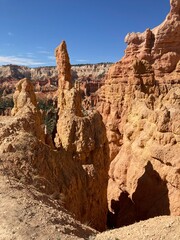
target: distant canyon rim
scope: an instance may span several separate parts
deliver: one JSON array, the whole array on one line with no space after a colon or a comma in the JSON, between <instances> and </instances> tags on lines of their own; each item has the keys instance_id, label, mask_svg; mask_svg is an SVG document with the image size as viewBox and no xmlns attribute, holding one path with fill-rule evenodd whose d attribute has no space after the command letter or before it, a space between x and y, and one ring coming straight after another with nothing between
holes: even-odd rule
<instances>
[{"instance_id":1,"label":"distant canyon rim","mask_svg":"<svg viewBox=\"0 0 180 240\"><path fill-rule=\"evenodd\" d=\"M129 225L139 221L163 215L180 216L180 74L180 0L170 0L171 9L163 23L153 29L147 29L142 33L128 33L125 39L127 46L124 57L115 64L107 63L71 67L66 42L62 42L55 50L57 68L41 68L34 70L25 67L9 66L0 67L0 80L2 97L6 97L14 91L13 96L14 105L10 116L2 116L0 124L0 158L10 175L29 185L33 185L42 192L60 200L61 204L79 220L83 223L89 222L92 227L100 231ZM47 133L45 125L42 120L43 114L38 108L37 97L42 98L55 99L56 103L57 117L53 134Z\"/></svg>"}]
</instances>

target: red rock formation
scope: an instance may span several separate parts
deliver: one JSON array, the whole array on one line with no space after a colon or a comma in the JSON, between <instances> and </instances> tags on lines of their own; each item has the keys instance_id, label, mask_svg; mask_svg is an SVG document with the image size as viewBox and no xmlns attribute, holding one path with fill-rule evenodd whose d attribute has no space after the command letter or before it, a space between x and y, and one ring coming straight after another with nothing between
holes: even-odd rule
<instances>
[{"instance_id":1,"label":"red rock formation","mask_svg":"<svg viewBox=\"0 0 180 240\"><path fill-rule=\"evenodd\" d=\"M81 105L81 98L78 90L74 88L71 79L70 65L66 47L64 41L56 50L59 73L59 82L60 88L58 94L59 116L57 127L57 133L55 141L57 149L55 150L45 143L44 135L42 131L40 119L32 89L27 80L20 81L14 96L15 106L12 118L2 118L0 124L0 156L4 169L23 182L32 184L44 192L56 198L81 221L88 222L94 227L101 230L105 229L107 208L106 196L107 192L107 174L109 155L106 137L106 132L109 142L111 162L109 171L108 198L109 210L108 223L109 227L117 227L159 215L180 215L180 132L179 121L180 111L179 107L180 103L179 80L180 73L179 52L179 1L173 0L171 4L171 11L163 24L152 30L147 30L142 34L130 34L126 39L128 46L125 55L122 60L114 65L109 71L106 82L99 92L99 110L102 114L106 129L103 124L101 115L94 111L85 111Z\"/></svg>"},{"instance_id":2,"label":"red rock formation","mask_svg":"<svg viewBox=\"0 0 180 240\"><path fill-rule=\"evenodd\" d=\"M99 91L100 104L98 108L102 115L107 131L108 142L109 140L111 163L109 173L110 178L108 186L109 220L109 227L116 227L129 224L144 219L160 215L180 215L180 204L178 200L180 197L180 130L179 126L180 112L180 90L179 86L180 80L179 64L180 58L180 0L171 0L171 10L166 19L161 25L152 30L148 29L143 33L136 33L128 34L125 39L128 45L124 57L110 68L105 84Z\"/></svg>"},{"instance_id":3,"label":"red rock formation","mask_svg":"<svg viewBox=\"0 0 180 240\"><path fill-rule=\"evenodd\" d=\"M29 123L27 127L28 132L31 132L36 136L43 141L45 141L45 137L43 129L41 126L42 124L42 119L41 114L37 107L36 97L34 92L34 88L32 84L28 79L25 78L21 80L16 84L16 90L13 96L14 106L14 107L11 112L11 116L17 116L15 117L22 116L28 119L29 119ZM34 123L35 121L36 125L34 127Z\"/></svg>"},{"instance_id":4,"label":"red rock formation","mask_svg":"<svg viewBox=\"0 0 180 240\"><path fill-rule=\"evenodd\" d=\"M65 89L70 90L72 88L71 75L71 67L68 54L66 45L65 41L63 41L58 48L56 48L55 52L57 64L58 74L58 82L59 88L64 90Z\"/></svg>"},{"instance_id":5,"label":"red rock formation","mask_svg":"<svg viewBox=\"0 0 180 240\"><path fill-rule=\"evenodd\" d=\"M79 163L83 169L87 179L87 185L85 186L87 193L87 197L85 201L91 203L90 206L88 203L84 205L83 200L79 199L77 204L81 204L85 206L83 215L73 203L72 205L68 203L68 209L75 213L79 220L87 219L85 220L91 219L96 227L99 229L105 228L106 224L106 197L107 179L108 155L108 149L104 124L103 124L101 115L97 112L92 111L88 112L83 110L81 100L81 95L78 89L74 88L71 81L71 75L69 59L65 42L62 42L60 46L56 50L56 55L59 72L59 88L58 95L59 117L57 125L57 132L55 140L56 147L61 148L61 147L69 153L70 153L74 161ZM99 209L98 202L101 202L102 209Z\"/></svg>"},{"instance_id":6,"label":"red rock formation","mask_svg":"<svg viewBox=\"0 0 180 240\"><path fill-rule=\"evenodd\" d=\"M41 95L42 91L48 98L49 93L51 96L57 90L58 80L58 71L56 67L48 67L30 68L21 66L13 65L7 65L5 66L0 66L0 93L5 91L5 94L10 94L14 92L16 83L20 80L18 79L26 78L31 79L35 87L36 95ZM101 63L97 64L89 64L75 65L71 67L72 82L79 81L83 86L86 82L86 87L83 87L83 91L86 91L88 95L95 92L102 84L103 86L103 81L105 74L109 68L113 64L107 63Z\"/></svg>"},{"instance_id":7,"label":"red rock formation","mask_svg":"<svg viewBox=\"0 0 180 240\"><path fill-rule=\"evenodd\" d=\"M128 45L126 50L125 55L122 60L122 64L118 65L122 71L118 71L118 75L122 76L124 73L124 76L132 76L133 72L131 65L135 60L141 60L149 62L152 66L156 76L156 80L163 81L162 76L169 80L173 77L171 73L175 70L177 65L180 58L179 40L180 38L180 26L179 22L180 20L179 5L179 1L175 0L176 1L171 1L171 10L163 23L159 26L151 30L149 29L142 33L131 33L126 36L125 41ZM125 65L125 69L121 68Z\"/></svg>"},{"instance_id":8,"label":"red rock formation","mask_svg":"<svg viewBox=\"0 0 180 240\"><path fill-rule=\"evenodd\" d=\"M57 67L58 71L58 77L59 75L58 83L59 87L58 88L58 99L59 115L62 116L62 115L66 110L73 113L78 116L82 116L81 101L81 96L79 92L75 89L73 87L71 76L71 66L69 61L69 57L67 52L66 43L63 41L60 45L56 50Z\"/></svg>"},{"instance_id":9,"label":"red rock formation","mask_svg":"<svg viewBox=\"0 0 180 240\"><path fill-rule=\"evenodd\" d=\"M15 106L10 117L1 117L0 122L1 131L0 132L0 157L4 168L9 175L18 178L21 182L32 185L39 189L40 191L50 195L55 198L59 199L59 204L63 204L75 217L85 223L88 223L95 228L102 230L106 228L107 200L107 173L108 169L107 164L108 152L108 148L105 131L105 127L102 121L102 117L98 112L94 112L89 115L81 117L74 114L78 111L70 111L68 104L62 105L66 108L61 112L57 128L62 144L55 151L46 141L45 135L41 126L40 115L36 105L36 100L32 85L27 79L22 79L17 85L14 97ZM70 97L72 92L77 90L73 88L64 92ZM73 99L77 99L72 96L70 100L70 106Z\"/></svg>"},{"instance_id":10,"label":"red rock formation","mask_svg":"<svg viewBox=\"0 0 180 240\"><path fill-rule=\"evenodd\" d=\"M97 229L102 230L106 228L107 201L108 159L109 154L105 128L100 114L96 111L84 112L81 106L81 100L79 92L71 85L70 68L65 66L69 64L67 50L64 48L65 42L57 49L62 51L57 56L57 62L61 64L64 71L60 72L60 88L58 92L59 117L57 127L56 145L58 149L55 150L47 141L41 125L41 116L37 108L35 96L31 82L26 79L19 81L14 94L14 108L11 117L2 117L0 120L0 158L6 171L11 176L15 177L24 183L33 185L41 191L57 199L61 205L63 204L75 217L83 222L88 224Z\"/></svg>"},{"instance_id":11,"label":"red rock formation","mask_svg":"<svg viewBox=\"0 0 180 240\"><path fill-rule=\"evenodd\" d=\"M12 115L16 115L19 111L23 110L24 111L26 106L31 107L29 108L33 109L37 108L37 104L35 95L33 90L33 86L31 82L27 79L21 79L16 85L16 90L13 96L14 103L14 107L12 110Z\"/></svg>"}]
</instances>

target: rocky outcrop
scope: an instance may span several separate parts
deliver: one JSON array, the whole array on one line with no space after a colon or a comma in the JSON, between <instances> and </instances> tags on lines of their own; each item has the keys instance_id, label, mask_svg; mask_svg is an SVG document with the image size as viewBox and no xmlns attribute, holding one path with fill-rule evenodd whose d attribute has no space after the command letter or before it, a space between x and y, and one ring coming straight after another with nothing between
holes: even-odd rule
<instances>
[{"instance_id":1,"label":"rocky outcrop","mask_svg":"<svg viewBox=\"0 0 180 240\"><path fill-rule=\"evenodd\" d=\"M56 146L58 148L62 148L71 154L72 158L81 165L84 170L88 182L87 183L86 189L88 196L89 202L93 194L92 204L88 204L84 206L88 215L91 216L90 219L94 218L98 228L102 229L106 224L106 189L107 179L108 155L108 148L105 129L101 115L97 112L92 111L88 112L83 111L81 101L81 94L77 89L73 87L73 83L71 77L70 64L65 42L62 42L60 46L56 50L56 56L59 73L59 88L58 97L59 117L57 125L57 132L55 140ZM78 218L82 218L79 213L79 210L75 207ZM98 202L101 203L102 209L98 209ZM74 203L71 210L74 213Z\"/></svg>"},{"instance_id":2,"label":"rocky outcrop","mask_svg":"<svg viewBox=\"0 0 180 240\"><path fill-rule=\"evenodd\" d=\"M28 132L30 131L36 136L43 141L44 141L44 134L42 126L42 117L40 112L37 107L36 97L34 92L34 88L32 84L27 78L20 80L16 85L16 90L13 96L14 106L11 112L11 115L16 117L21 116L19 117L23 116L29 120L27 128ZM36 125L33 124L36 123Z\"/></svg>"},{"instance_id":3,"label":"rocky outcrop","mask_svg":"<svg viewBox=\"0 0 180 240\"><path fill-rule=\"evenodd\" d=\"M179 124L180 114L180 97L179 86L180 80L179 47L179 0L171 0L171 10L165 21L158 27L152 30L148 29L143 34L137 33L130 34L125 38L128 45L124 57L110 68L105 83L98 92L98 109L102 116L97 112L83 108L79 88L74 86L71 74L71 67L65 41L56 49L57 64L59 85L58 94L58 114L57 131L55 139L56 150L49 145L43 132L41 124L41 117L37 109L32 86L26 78L18 83L14 97L15 105L11 117L0 117L0 157L4 172L24 183L36 187L42 192L55 198L69 210L78 219L89 224L100 231L106 228L107 198L108 195L108 227L112 228L130 224L142 220L161 215L180 215L180 128ZM107 174L110 161L108 189L107 184L108 178Z\"/></svg>"},{"instance_id":4,"label":"rocky outcrop","mask_svg":"<svg viewBox=\"0 0 180 240\"><path fill-rule=\"evenodd\" d=\"M180 205L178 200L180 196L180 134L179 130L180 108L180 74L179 70L180 52L180 9L178 0L171 0L171 10L166 19L161 25L152 30L148 29L143 33L136 33L128 34L125 39L128 45L124 57L110 68L105 84L99 91L100 102L98 108L103 117L106 127L110 150L111 163L109 172L108 197L109 210L108 223L109 227L117 227L130 224L143 219L161 215L180 215Z\"/></svg>"},{"instance_id":5,"label":"rocky outcrop","mask_svg":"<svg viewBox=\"0 0 180 240\"><path fill-rule=\"evenodd\" d=\"M76 82L77 87L81 89L84 93L84 95L89 96L94 93L103 85L104 85L104 79L107 72L112 64L113 63L100 63L98 64L91 64L73 65L71 68L71 73L73 81Z\"/></svg>"},{"instance_id":6,"label":"rocky outcrop","mask_svg":"<svg viewBox=\"0 0 180 240\"><path fill-rule=\"evenodd\" d=\"M30 75L30 70L29 68L24 66L10 65L3 65L5 66L0 66L0 77L1 81L2 81L9 78L17 79L21 79L26 77L29 78L31 74Z\"/></svg>"},{"instance_id":7,"label":"rocky outcrop","mask_svg":"<svg viewBox=\"0 0 180 240\"><path fill-rule=\"evenodd\" d=\"M33 110L37 108L37 104L35 94L33 90L34 89L32 83L27 79L21 79L16 86L16 90L13 96L14 106L14 107L12 110L12 115L15 115L21 111L25 111L26 108L32 109Z\"/></svg>"},{"instance_id":8,"label":"rocky outcrop","mask_svg":"<svg viewBox=\"0 0 180 240\"><path fill-rule=\"evenodd\" d=\"M28 186L33 186L42 192L58 200L60 205L62 205L72 213L74 214L75 218L97 229L102 230L106 228L107 200L107 195L108 147L105 128L101 115L97 112L84 112L81 105L81 95L76 88L73 87L73 83L71 79L70 64L65 42L63 42L56 50L57 59L59 74L59 88L58 95L59 117L57 125L57 133L55 142L57 147L55 150L49 143L43 130L41 119L41 115L37 108L36 99L31 82L27 79L23 79L18 82L14 96L14 106L11 117L0 117L0 158L3 164L4 171L8 174L10 178L14 177Z\"/></svg>"},{"instance_id":9,"label":"rocky outcrop","mask_svg":"<svg viewBox=\"0 0 180 240\"><path fill-rule=\"evenodd\" d=\"M23 78L27 78L33 81L35 88L35 92L42 92L46 93L53 92L57 90L58 80L58 72L56 67L47 67L29 68L24 66L10 65L0 66L0 94L4 92L4 95L10 94L14 91L16 83ZM106 73L111 65L111 63L101 63L97 64L91 64L73 65L71 68L71 76L73 82L77 81L79 86L81 87L82 91L86 91L88 95L96 91L104 82L104 78Z\"/></svg>"},{"instance_id":10,"label":"rocky outcrop","mask_svg":"<svg viewBox=\"0 0 180 240\"><path fill-rule=\"evenodd\" d=\"M163 81L164 79L168 80L178 79L178 75L176 67L178 68L178 64L180 57L179 41L180 37L180 23L179 25L180 17L180 13L179 4L180 4L178 0L171 0L171 10L163 23L159 26L151 30L147 28L144 33L131 33L126 36L125 41L128 45L125 52L125 56L122 60L123 64L129 65L137 60L142 60L146 62L150 63L153 68L156 78L156 80ZM132 75L133 68L130 68L128 75ZM124 73L127 73L127 67L124 71Z\"/></svg>"},{"instance_id":11,"label":"rocky outcrop","mask_svg":"<svg viewBox=\"0 0 180 240\"><path fill-rule=\"evenodd\" d=\"M32 80L41 82L46 81L49 79L52 81L57 81L57 71L56 67L52 66L53 67L43 67L33 68L29 68L30 72L30 75Z\"/></svg>"},{"instance_id":12,"label":"rocky outcrop","mask_svg":"<svg viewBox=\"0 0 180 240\"><path fill-rule=\"evenodd\" d=\"M21 79L26 77L27 78L37 81L44 81L50 79L54 79L58 80L58 73L57 68L53 66L49 67L43 67L31 68L23 66L13 65L3 65L5 66L0 66L0 79L1 81L9 79L9 78L14 79ZM93 81L100 80L104 77L109 68L112 64L113 63L99 63L95 64L86 64L72 65L71 68L71 73L73 81L80 79L86 78Z\"/></svg>"}]
</instances>

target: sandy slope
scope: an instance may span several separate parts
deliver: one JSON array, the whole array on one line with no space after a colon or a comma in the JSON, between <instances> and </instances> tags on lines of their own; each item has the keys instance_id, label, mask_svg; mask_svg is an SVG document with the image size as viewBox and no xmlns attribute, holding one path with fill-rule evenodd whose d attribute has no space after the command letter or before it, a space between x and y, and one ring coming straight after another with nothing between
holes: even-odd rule
<instances>
[{"instance_id":1,"label":"sandy slope","mask_svg":"<svg viewBox=\"0 0 180 240\"><path fill-rule=\"evenodd\" d=\"M8 180L7 176L4 175L3 172L2 162L0 162L0 211L0 240L28 240L33 239L40 240L81 239L89 239L89 235L94 235L96 231L75 221L71 215L67 213L67 211L63 209L63 207L60 208L57 201L50 198L46 195L43 195L36 191L33 187L29 187L25 186L18 182L12 179Z\"/></svg>"},{"instance_id":2,"label":"sandy slope","mask_svg":"<svg viewBox=\"0 0 180 240\"><path fill-rule=\"evenodd\" d=\"M155 240L180 240L180 217L164 216L151 219L144 221L125 227L113 230L107 231L96 236L97 232L90 228L81 224L72 217L63 207L58 207L58 201L36 191L33 187L24 185L14 179L10 179L6 176L1 161L0 164L0 240L29 240L33 239L38 240L61 240L65 239L72 240L80 239L111 240Z\"/></svg>"},{"instance_id":3,"label":"sandy slope","mask_svg":"<svg viewBox=\"0 0 180 240\"><path fill-rule=\"evenodd\" d=\"M95 240L148 240L179 240L180 238L180 217L166 216L161 216L144 221L125 227L105 232L96 236Z\"/></svg>"}]
</instances>

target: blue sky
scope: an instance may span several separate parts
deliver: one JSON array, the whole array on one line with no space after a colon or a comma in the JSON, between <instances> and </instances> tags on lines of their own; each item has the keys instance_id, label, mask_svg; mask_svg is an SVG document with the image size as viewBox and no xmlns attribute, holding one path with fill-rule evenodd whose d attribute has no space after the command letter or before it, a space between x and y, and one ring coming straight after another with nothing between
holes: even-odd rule
<instances>
[{"instance_id":1,"label":"blue sky","mask_svg":"<svg viewBox=\"0 0 180 240\"><path fill-rule=\"evenodd\" d=\"M169 0L0 0L0 7L1 11L0 18L0 65L10 64L9 63L36 67L41 66L48 66L55 65L54 50L59 45L62 40L66 41L70 58L72 64L107 62L116 62L123 56L125 48L124 38L128 32L142 32L147 28L153 28L161 23L165 18L170 8Z\"/></svg>"}]
</instances>

